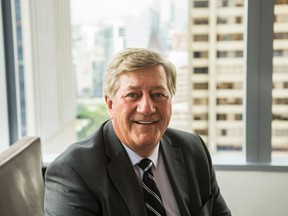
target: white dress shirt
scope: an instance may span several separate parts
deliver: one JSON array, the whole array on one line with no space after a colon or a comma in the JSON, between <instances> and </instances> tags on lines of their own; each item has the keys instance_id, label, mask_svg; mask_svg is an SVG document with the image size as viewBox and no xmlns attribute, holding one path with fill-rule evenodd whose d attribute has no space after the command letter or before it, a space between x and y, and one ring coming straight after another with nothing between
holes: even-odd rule
<instances>
[{"instance_id":1,"label":"white dress shirt","mask_svg":"<svg viewBox=\"0 0 288 216\"><path fill-rule=\"evenodd\" d=\"M150 157L148 157L153 163L152 171L154 175L155 181L160 192L162 199L163 203L167 216L175 216L180 215L175 196L170 183L166 170L161 153L159 150L159 143L158 143L154 151ZM126 150L131 162L133 166L140 185L142 186L142 182L143 170L137 165L143 158L141 157L129 148L124 144L123 145Z\"/></svg>"}]
</instances>

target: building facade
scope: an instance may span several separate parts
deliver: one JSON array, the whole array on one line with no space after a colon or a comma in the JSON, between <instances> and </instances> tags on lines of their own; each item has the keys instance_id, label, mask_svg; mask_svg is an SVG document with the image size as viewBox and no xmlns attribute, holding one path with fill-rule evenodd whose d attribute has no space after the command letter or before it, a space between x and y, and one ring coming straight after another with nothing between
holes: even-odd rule
<instances>
[{"instance_id":1,"label":"building facade","mask_svg":"<svg viewBox=\"0 0 288 216\"><path fill-rule=\"evenodd\" d=\"M211 150L243 150L244 135L243 118L244 109L245 65L244 59L245 15L244 0L219 0L215 1L201 0L189 0L189 7L188 49L189 61L188 72L190 79L191 91L188 98L191 107L189 110L192 121L190 130L201 135L209 146ZM274 42L273 75L273 102L272 113L273 117L272 126L272 146L274 150L288 150L288 90L287 86L288 76L288 18L288 1L276 1L275 5Z\"/></svg>"}]
</instances>

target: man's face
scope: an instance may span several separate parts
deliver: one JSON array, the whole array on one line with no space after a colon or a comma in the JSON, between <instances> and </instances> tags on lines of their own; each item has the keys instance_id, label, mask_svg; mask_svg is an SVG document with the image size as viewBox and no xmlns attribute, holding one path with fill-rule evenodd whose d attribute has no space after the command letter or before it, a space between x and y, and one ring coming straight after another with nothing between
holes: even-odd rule
<instances>
[{"instance_id":1,"label":"man's face","mask_svg":"<svg viewBox=\"0 0 288 216\"><path fill-rule=\"evenodd\" d=\"M163 66L158 65L151 68L138 70L131 72L125 72L120 75L118 82L118 89L113 99L106 96L104 97L106 102L110 117L111 117L114 129L121 142L142 157L147 157L151 154L167 128L170 121L172 111L171 100L171 95L168 88L166 74Z\"/></svg>"}]
</instances>

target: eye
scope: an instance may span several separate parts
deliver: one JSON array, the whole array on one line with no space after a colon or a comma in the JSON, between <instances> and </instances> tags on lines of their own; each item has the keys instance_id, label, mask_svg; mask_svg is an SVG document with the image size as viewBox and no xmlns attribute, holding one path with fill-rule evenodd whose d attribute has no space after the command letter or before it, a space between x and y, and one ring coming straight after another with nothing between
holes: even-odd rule
<instances>
[{"instance_id":1,"label":"eye","mask_svg":"<svg viewBox=\"0 0 288 216\"><path fill-rule=\"evenodd\" d=\"M154 93L153 96L155 98L163 97L164 95L161 93Z\"/></svg>"},{"instance_id":2,"label":"eye","mask_svg":"<svg viewBox=\"0 0 288 216\"><path fill-rule=\"evenodd\" d=\"M126 99L130 101L137 100L140 96L140 95L134 92L130 92L132 93L128 93L125 97L125 99Z\"/></svg>"},{"instance_id":3,"label":"eye","mask_svg":"<svg viewBox=\"0 0 288 216\"><path fill-rule=\"evenodd\" d=\"M153 95L152 93L152 98L155 100L166 100L167 99L167 95L166 95L162 93L154 93Z\"/></svg>"}]
</instances>

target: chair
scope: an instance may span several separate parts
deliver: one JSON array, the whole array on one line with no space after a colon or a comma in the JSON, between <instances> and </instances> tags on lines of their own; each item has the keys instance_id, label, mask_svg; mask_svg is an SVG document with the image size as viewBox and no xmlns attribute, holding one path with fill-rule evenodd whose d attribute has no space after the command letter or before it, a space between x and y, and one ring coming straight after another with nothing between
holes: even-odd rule
<instances>
[{"instance_id":1,"label":"chair","mask_svg":"<svg viewBox=\"0 0 288 216\"><path fill-rule=\"evenodd\" d=\"M40 138L36 137L25 137L14 144L1 154L0 155L0 216L43 216L44 214L43 208L44 198L44 182L42 172L42 162Z\"/></svg>"}]
</instances>

